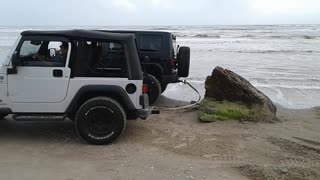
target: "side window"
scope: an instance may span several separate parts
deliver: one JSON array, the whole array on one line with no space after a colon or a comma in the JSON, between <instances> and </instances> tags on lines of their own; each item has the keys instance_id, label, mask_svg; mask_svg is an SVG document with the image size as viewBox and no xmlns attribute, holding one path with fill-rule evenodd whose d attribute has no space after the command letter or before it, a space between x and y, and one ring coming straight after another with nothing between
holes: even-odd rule
<instances>
[{"instance_id":1,"label":"side window","mask_svg":"<svg viewBox=\"0 0 320 180\"><path fill-rule=\"evenodd\" d=\"M101 70L101 69L109 71L118 72L122 72L122 73L126 72L126 68L125 63L126 65L126 59L124 49L122 45L118 43L115 43L111 42L109 43L100 43L101 50L102 50L101 54L101 58L97 61L99 61L96 65L96 70Z\"/></svg>"},{"instance_id":2,"label":"side window","mask_svg":"<svg viewBox=\"0 0 320 180\"><path fill-rule=\"evenodd\" d=\"M65 66L69 47L68 42L54 41L49 41L31 40L27 40L25 41L24 41L20 49L19 57L21 61L21 66L31 66L52 67L63 67Z\"/></svg>"},{"instance_id":3,"label":"side window","mask_svg":"<svg viewBox=\"0 0 320 180\"><path fill-rule=\"evenodd\" d=\"M92 41L83 41L78 43L80 44L77 56L76 61L82 63L75 63L75 72L74 76L83 77L127 77L127 70L126 55L124 46L122 42L114 42L110 41L110 42L106 41L102 42Z\"/></svg>"},{"instance_id":4,"label":"side window","mask_svg":"<svg viewBox=\"0 0 320 180\"><path fill-rule=\"evenodd\" d=\"M139 49L142 51L160 51L162 46L162 36L156 35L141 35L139 39Z\"/></svg>"}]
</instances>

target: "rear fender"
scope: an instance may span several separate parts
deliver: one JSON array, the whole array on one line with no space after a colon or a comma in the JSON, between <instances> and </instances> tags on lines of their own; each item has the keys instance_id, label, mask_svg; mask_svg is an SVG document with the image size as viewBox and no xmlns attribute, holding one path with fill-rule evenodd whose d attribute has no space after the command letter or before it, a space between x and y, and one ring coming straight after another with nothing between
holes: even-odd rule
<instances>
[{"instance_id":1,"label":"rear fender","mask_svg":"<svg viewBox=\"0 0 320 180\"><path fill-rule=\"evenodd\" d=\"M112 98L120 103L125 110L128 111L135 111L136 109L130 98L122 87L113 85L89 85L81 88L76 94L70 103L67 109L66 108L66 113L71 113L77 111L77 110L83 103L89 99L99 96L104 96Z\"/></svg>"}]
</instances>

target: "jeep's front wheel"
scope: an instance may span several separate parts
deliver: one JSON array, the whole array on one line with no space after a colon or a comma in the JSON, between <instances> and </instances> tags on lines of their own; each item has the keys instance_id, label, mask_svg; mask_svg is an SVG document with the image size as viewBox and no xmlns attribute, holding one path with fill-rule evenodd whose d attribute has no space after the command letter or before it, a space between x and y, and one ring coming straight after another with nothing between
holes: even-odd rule
<instances>
[{"instance_id":1,"label":"jeep's front wheel","mask_svg":"<svg viewBox=\"0 0 320 180\"><path fill-rule=\"evenodd\" d=\"M103 145L108 144L114 141L121 135L124 130L126 126L126 115L121 105L116 101L110 98L106 97L97 97L88 100L80 107L75 118L75 124L77 132L80 138L90 144L99 145Z\"/></svg>"},{"instance_id":2,"label":"jeep's front wheel","mask_svg":"<svg viewBox=\"0 0 320 180\"><path fill-rule=\"evenodd\" d=\"M144 78L143 82L148 85L148 90L149 104L152 105L158 99L161 94L161 85L158 79L154 76L150 74L144 74Z\"/></svg>"}]
</instances>

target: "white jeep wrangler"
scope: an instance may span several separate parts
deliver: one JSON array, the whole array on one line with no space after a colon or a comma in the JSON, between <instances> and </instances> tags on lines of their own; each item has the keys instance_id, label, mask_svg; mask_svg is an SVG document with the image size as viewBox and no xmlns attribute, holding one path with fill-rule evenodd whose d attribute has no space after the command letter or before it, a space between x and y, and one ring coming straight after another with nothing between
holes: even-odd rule
<instances>
[{"instance_id":1,"label":"white jeep wrangler","mask_svg":"<svg viewBox=\"0 0 320 180\"><path fill-rule=\"evenodd\" d=\"M125 128L127 119L146 119L150 113L148 101L147 88L143 83L143 79L135 41L135 36L131 34L108 33L85 30L69 30L67 31L28 31L22 32L7 59L1 61L0 70L0 114L2 118L10 114L16 121L53 120L62 120L68 117L75 122L76 129L80 138L89 143L99 145L111 143L121 135Z\"/></svg>"}]
</instances>

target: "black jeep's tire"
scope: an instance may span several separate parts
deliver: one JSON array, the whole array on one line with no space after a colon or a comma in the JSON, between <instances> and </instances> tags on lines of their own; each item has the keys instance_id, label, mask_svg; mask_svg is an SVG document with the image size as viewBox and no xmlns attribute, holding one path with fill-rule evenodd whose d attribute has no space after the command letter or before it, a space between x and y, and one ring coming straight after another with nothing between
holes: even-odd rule
<instances>
[{"instance_id":1,"label":"black jeep's tire","mask_svg":"<svg viewBox=\"0 0 320 180\"><path fill-rule=\"evenodd\" d=\"M161 84L161 95L167 88L168 84Z\"/></svg>"},{"instance_id":2,"label":"black jeep's tire","mask_svg":"<svg viewBox=\"0 0 320 180\"><path fill-rule=\"evenodd\" d=\"M161 94L161 85L157 78L155 76L148 74L144 74L144 78L143 82L148 85L148 92L149 104L151 105L158 99Z\"/></svg>"},{"instance_id":3,"label":"black jeep's tire","mask_svg":"<svg viewBox=\"0 0 320 180\"><path fill-rule=\"evenodd\" d=\"M120 104L116 101L110 98L106 97L98 97L87 100L80 108L77 113L75 120L75 124L77 132L80 138L86 142L90 144L99 145L103 145L108 144L114 141L121 135L124 130L126 126L126 116L125 112Z\"/></svg>"},{"instance_id":4,"label":"black jeep's tire","mask_svg":"<svg viewBox=\"0 0 320 180\"><path fill-rule=\"evenodd\" d=\"M8 114L0 114L0 120L4 119L7 115L8 117Z\"/></svg>"},{"instance_id":5,"label":"black jeep's tire","mask_svg":"<svg viewBox=\"0 0 320 180\"><path fill-rule=\"evenodd\" d=\"M189 76L190 60L190 48L188 47L184 47L184 46L179 48L179 52L177 56L178 66L178 76L181 77L187 77Z\"/></svg>"}]
</instances>

